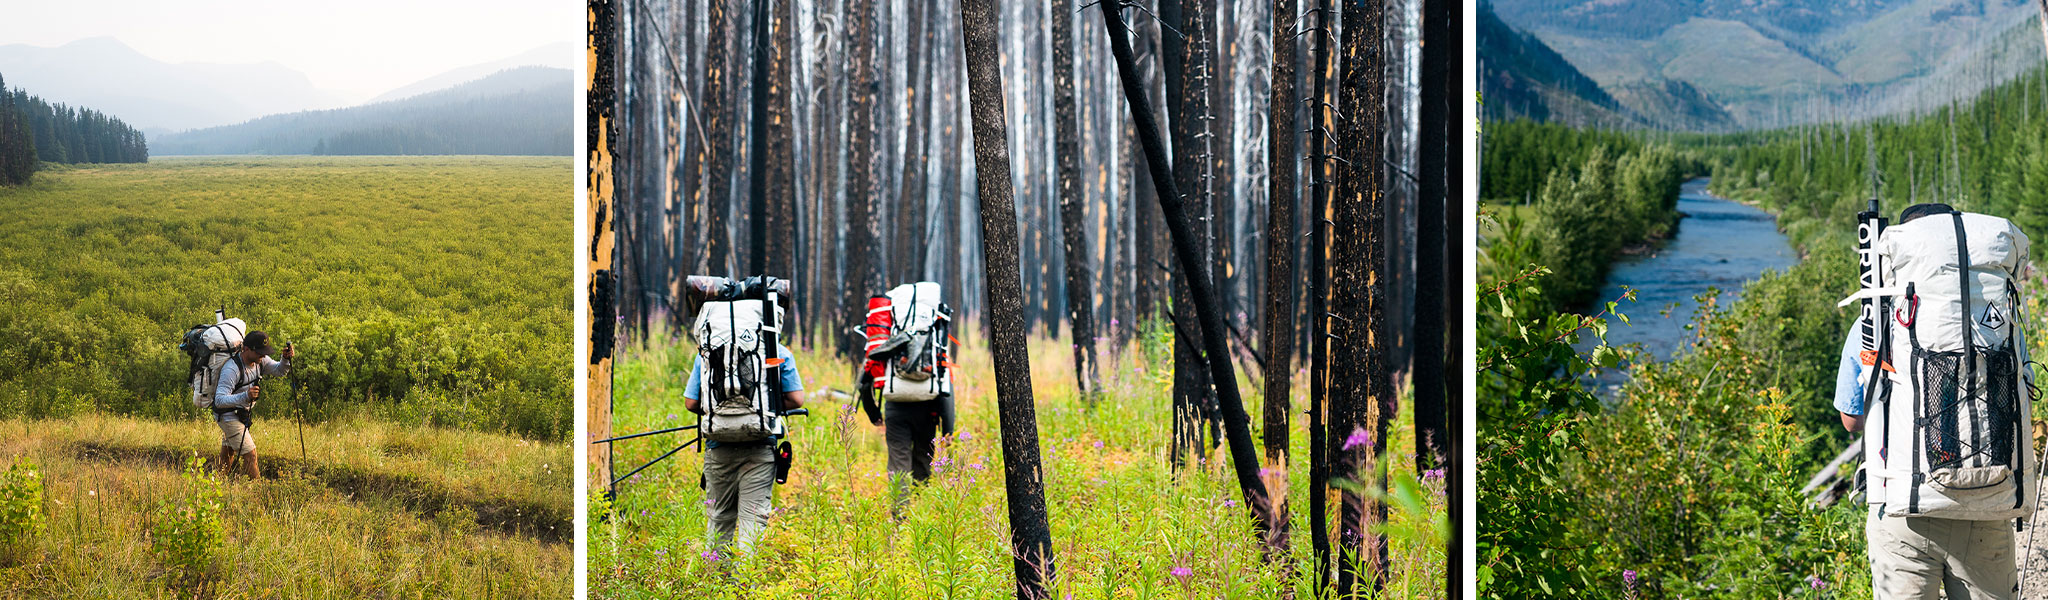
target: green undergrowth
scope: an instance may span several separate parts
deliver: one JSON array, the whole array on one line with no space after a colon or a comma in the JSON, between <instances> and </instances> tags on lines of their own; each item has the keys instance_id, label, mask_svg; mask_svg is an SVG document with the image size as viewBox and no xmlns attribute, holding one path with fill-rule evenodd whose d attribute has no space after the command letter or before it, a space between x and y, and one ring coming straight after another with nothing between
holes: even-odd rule
<instances>
[{"instance_id":1,"label":"green undergrowth","mask_svg":"<svg viewBox=\"0 0 2048 600\"><path fill-rule=\"evenodd\" d=\"M572 479L569 447L514 437L348 418L306 427L303 459L295 426L289 419L258 420L256 431L264 481L219 477L217 426L201 421L166 422L100 415L82 415L64 419L0 421L0 461L29 460L39 465L47 524L15 565L0 565L0 598L561 598L571 594Z\"/></svg>"},{"instance_id":2,"label":"green undergrowth","mask_svg":"<svg viewBox=\"0 0 2048 600\"><path fill-rule=\"evenodd\" d=\"M800 344L793 345L814 414L793 420L796 463L789 484L778 487L772 522L753 556L708 556L700 455L688 449L622 485L614 506L594 498L589 541L592 598L1014 598L992 369L983 337L961 332L958 433L943 441L932 480L916 491L900 523L890 521L883 434L845 400L823 396L821 389L849 390L852 365ZM1091 410L1075 392L1068 341L1039 336L1029 346L1055 563L1056 598L1270 598L1287 591L1314 598L1307 519L1307 428L1299 409L1292 421L1292 464L1266 480L1287 482L1293 529L1291 555L1267 564L1222 448L1206 464L1176 472L1168 465L1171 363L1148 358L1141 344L1104 352L1104 395ZM1404 409L1394 429L1390 532L1392 575L1381 598L1443 598L1446 529L1441 478L1420 479L1412 466L1412 421ZM687 340L621 347L615 375L615 431L622 434L691 423L680 394L693 356ZM619 443L615 464L620 474L689 439L681 435ZM1239 373L1256 441L1260 398L1253 381ZM1305 390L1295 390L1295 405L1306 406Z\"/></svg>"}]
</instances>

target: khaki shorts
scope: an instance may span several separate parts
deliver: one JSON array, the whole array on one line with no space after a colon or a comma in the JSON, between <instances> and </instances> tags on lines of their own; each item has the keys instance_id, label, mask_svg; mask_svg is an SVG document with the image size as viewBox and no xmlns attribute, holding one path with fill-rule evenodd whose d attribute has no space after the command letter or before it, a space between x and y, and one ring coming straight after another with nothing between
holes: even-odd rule
<instances>
[{"instance_id":1,"label":"khaki shorts","mask_svg":"<svg viewBox=\"0 0 2048 600\"><path fill-rule=\"evenodd\" d=\"M1867 541L1873 580L1874 599L1939 599L1946 590L1948 600L2014 599L2018 575L2014 551L2014 524L2012 520L1971 521L1921 517L1893 517L1881 515L1882 505L1872 505L1866 524Z\"/></svg>"},{"instance_id":2,"label":"khaki shorts","mask_svg":"<svg viewBox=\"0 0 2048 600\"><path fill-rule=\"evenodd\" d=\"M256 451L256 446L253 436L241 421L233 419L217 422L222 432L221 446L238 454L247 454Z\"/></svg>"}]
</instances>

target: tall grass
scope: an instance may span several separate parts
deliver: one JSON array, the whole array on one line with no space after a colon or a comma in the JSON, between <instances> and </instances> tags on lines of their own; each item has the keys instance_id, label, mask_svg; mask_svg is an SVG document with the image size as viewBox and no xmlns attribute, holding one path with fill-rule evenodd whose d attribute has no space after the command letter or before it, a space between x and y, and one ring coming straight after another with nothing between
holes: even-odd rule
<instances>
[{"instance_id":1,"label":"tall grass","mask_svg":"<svg viewBox=\"0 0 2048 600\"><path fill-rule=\"evenodd\" d=\"M847 401L826 396L821 389L850 390L853 366L807 344L793 344L813 415L796 419L791 439L797 458L789 483L776 490L776 510L754 556L708 556L700 455L688 450L622 484L615 505L594 501L589 540L592 598L1005 598L1013 596L1001 455L987 342L970 326L959 333L958 433L941 441L931 481L916 491L901 522L892 522L883 435ZM1029 344L1059 598L1270 598L1283 591L1311 592L1308 550L1305 422L1294 418L1293 470L1267 479L1288 481L1294 531L1293 554L1267 564L1221 447L1204 464L1175 473L1168 464L1172 366L1140 345L1105 349L1104 395L1091 411L1076 394L1067 339L1036 336ZM1412 466L1412 422L1404 410L1392 443L1395 516L1390 524L1394 575L1385 597L1443 597L1445 534L1441 479L1419 479ZM615 375L614 429L621 434L686 424L694 417L682 409L682 389L693 356L689 342L657 332L645 343L620 349ZM620 442L615 459L619 474L687 440L680 434L661 439ZM1305 405L1305 391L1296 390L1296 406Z\"/></svg>"},{"instance_id":2,"label":"tall grass","mask_svg":"<svg viewBox=\"0 0 2048 600\"><path fill-rule=\"evenodd\" d=\"M207 472L217 472L218 429L199 422L172 423L89 414L63 420L0 420L0 463L25 458L41 465L48 525L17 564L0 567L0 598L172 598L197 589L209 598L563 598L571 592L569 451L564 445L475 432L392 425L374 420L346 419L305 427L306 457L301 461L293 424L283 419L259 421L256 430L267 481L181 477L182 460L195 452L208 457ZM206 496L207 486L219 487L221 536L211 569L195 585L165 556L162 524L176 517L176 508Z\"/></svg>"}]
</instances>

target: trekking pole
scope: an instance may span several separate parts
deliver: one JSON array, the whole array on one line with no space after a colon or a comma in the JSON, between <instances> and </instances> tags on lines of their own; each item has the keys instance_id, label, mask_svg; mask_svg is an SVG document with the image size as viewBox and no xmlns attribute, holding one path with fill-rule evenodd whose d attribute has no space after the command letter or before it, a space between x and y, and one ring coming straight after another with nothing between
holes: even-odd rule
<instances>
[{"instance_id":1,"label":"trekking pole","mask_svg":"<svg viewBox=\"0 0 2048 600\"><path fill-rule=\"evenodd\" d=\"M292 389L296 415L295 418L300 446L302 451L300 462L304 463L307 453L303 433L304 407L302 396L302 388L297 377L296 365L291 365L288 374L288 381ZM291 360L296 360L295 344L288 344L287 348L292 354Z\"/></svg>"}]
</instances>

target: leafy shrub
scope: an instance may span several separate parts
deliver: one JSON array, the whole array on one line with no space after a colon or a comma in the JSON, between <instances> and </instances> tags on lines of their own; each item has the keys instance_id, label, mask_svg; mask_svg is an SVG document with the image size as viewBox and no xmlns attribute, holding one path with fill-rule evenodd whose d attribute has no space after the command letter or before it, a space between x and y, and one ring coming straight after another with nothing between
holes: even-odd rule
<instances>
[{"instance_id":1,"label":"leafy shrub","mask_svg":"<svg viewBox=\"0 0 2048 600\"><path fill-rule=\"evenodd\" d=\"M17 563L30 557L41 533L46 526L46 515L44 489L39 470L33 462L24 457L0 474L0 565Z\"/></svg>"},{"instance_id":2,"label":"leafy shrub","mask_svg":"<svg viewBox=\"0 0 2048 600\"><path fill-rule=\"evenodd\" d=\"M222 520L225 511L224 492L221 481L199 456L195 453L187 458L183 473L186 492L161 504L157 510L150 536L151 551L170 572L170 584L173 591L198 597L210 581L218 578L220 557L224 544L225 534Z\"/></svg>"}]
</instances>

